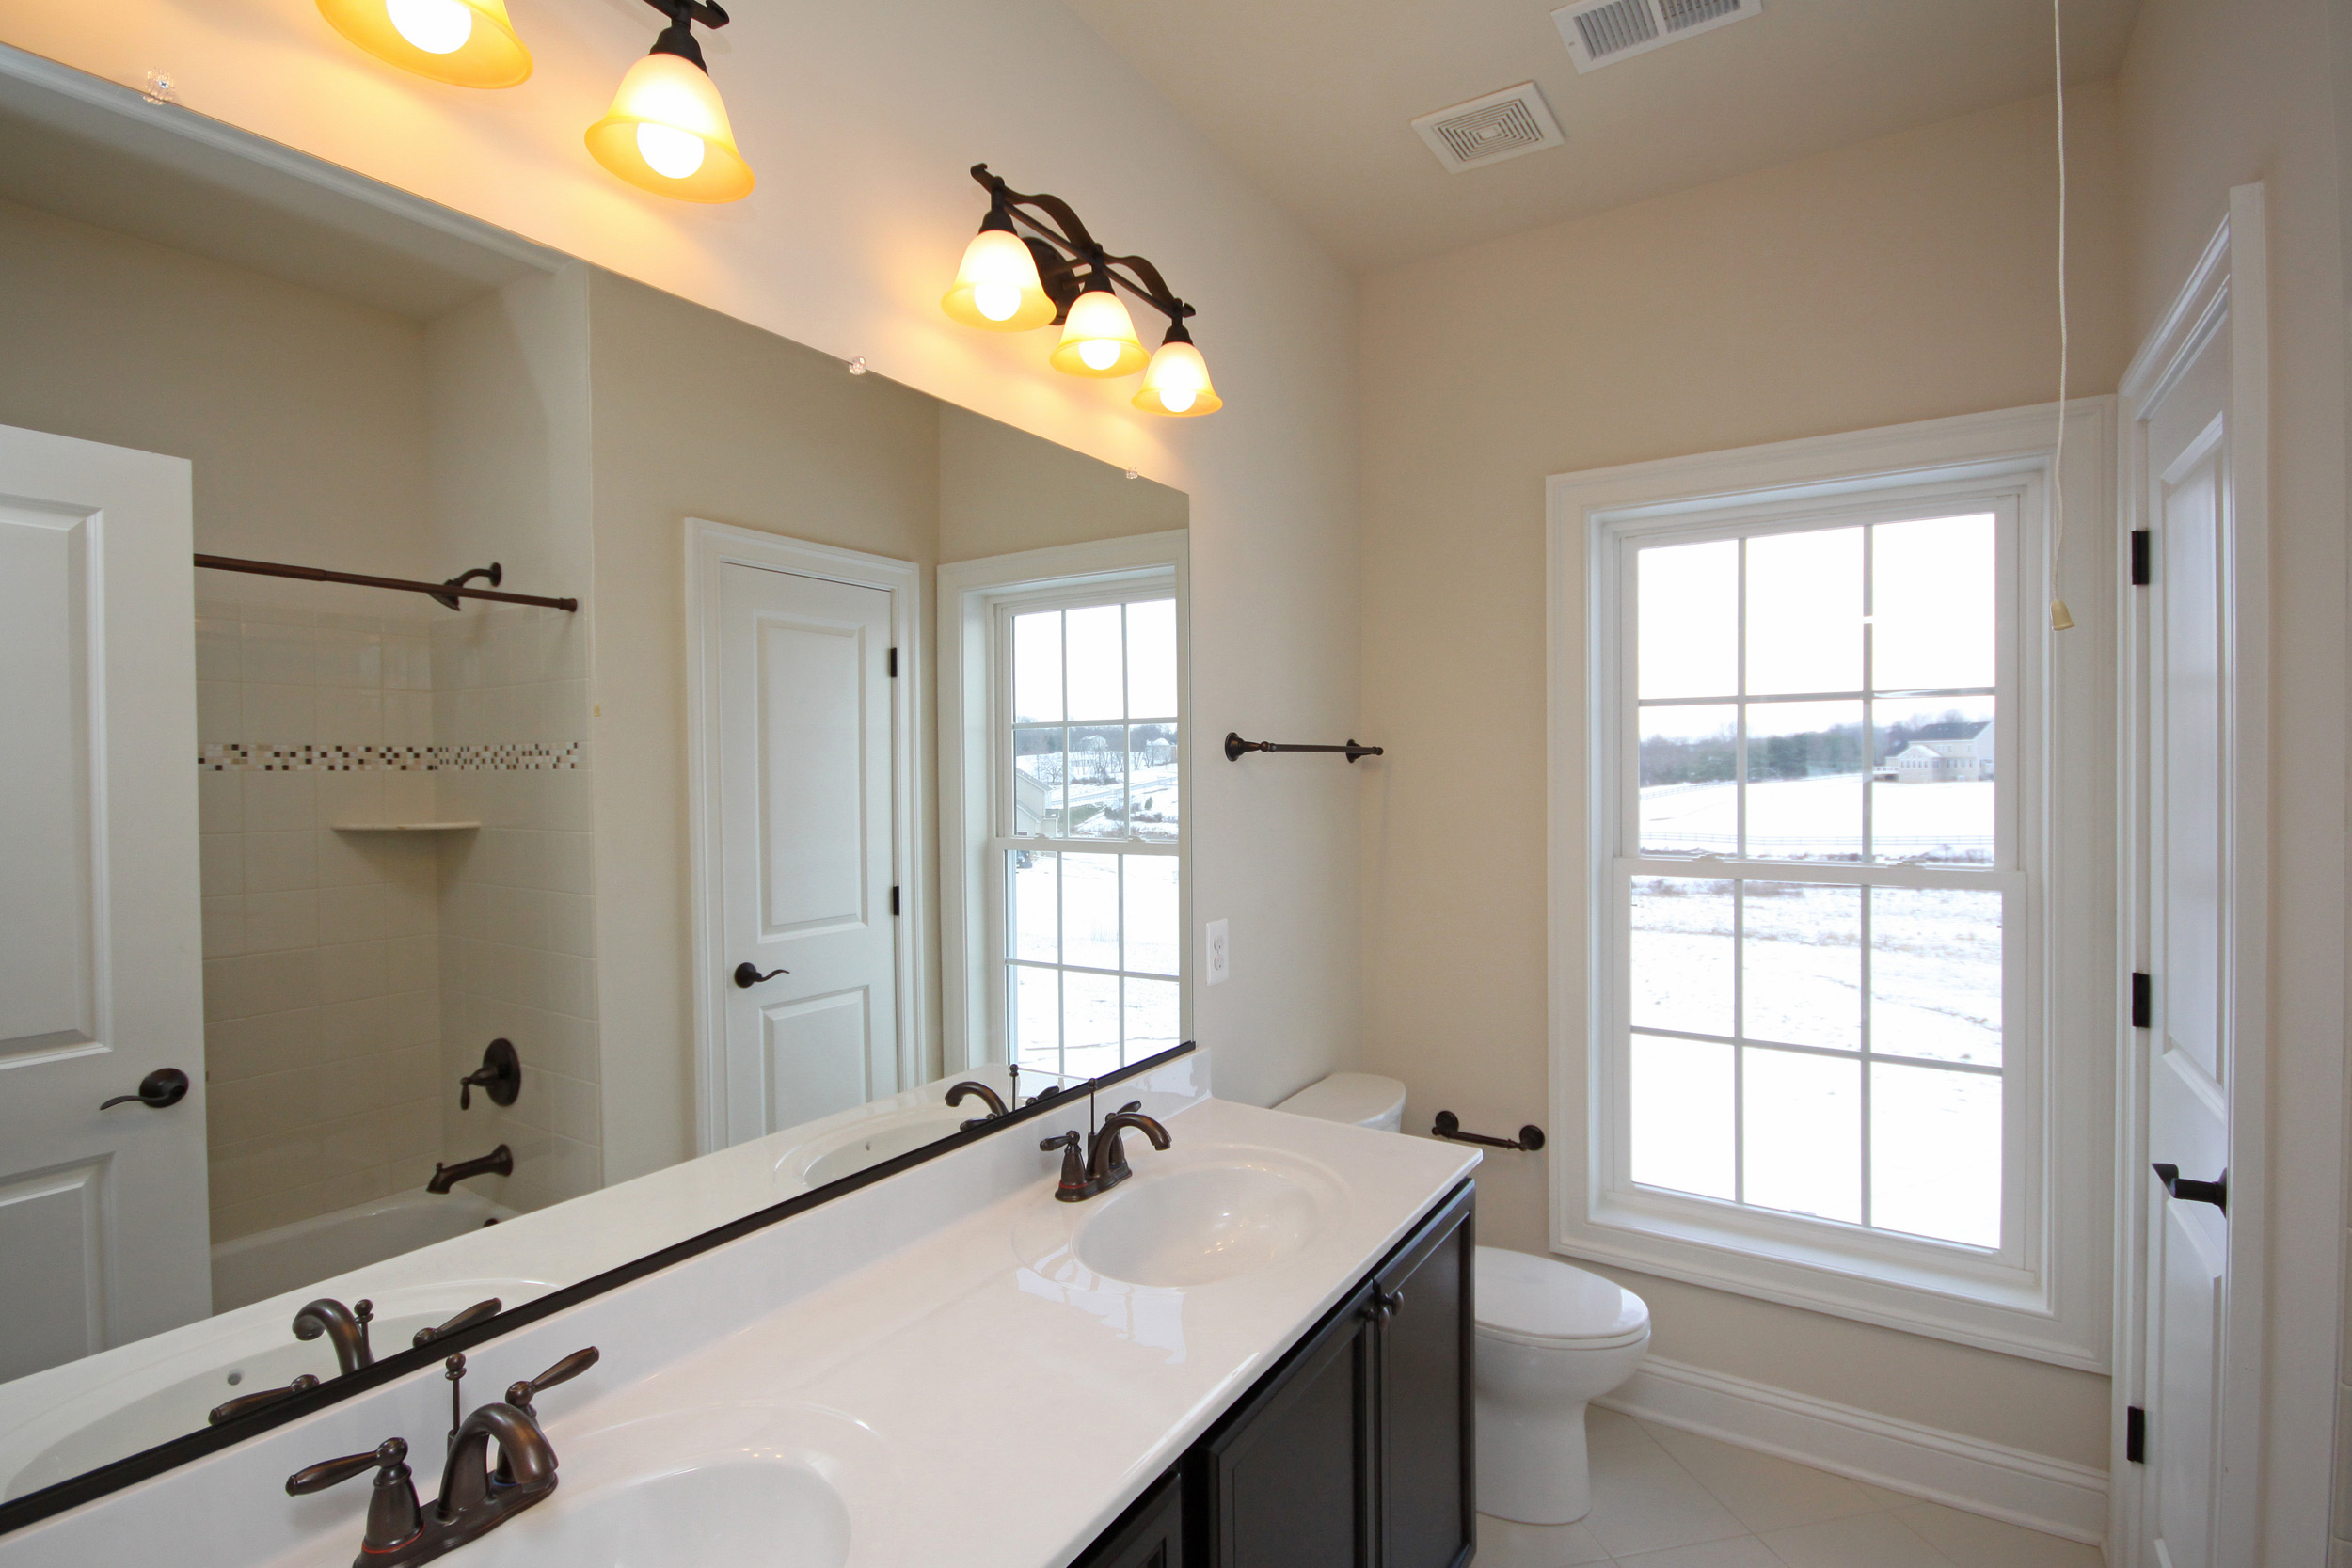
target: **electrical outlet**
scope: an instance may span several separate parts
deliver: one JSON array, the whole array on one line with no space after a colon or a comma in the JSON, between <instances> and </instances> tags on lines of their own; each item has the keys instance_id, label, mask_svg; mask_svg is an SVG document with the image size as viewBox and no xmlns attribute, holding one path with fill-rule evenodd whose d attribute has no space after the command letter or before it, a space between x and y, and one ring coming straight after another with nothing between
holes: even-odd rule
<instances>
[{"instance_id":1,"label":"electrical outlet","mask_svg":"<svg viewBox=\"0 0 2352 1568\"><path fill-rule=\"evenodd\" d=\"M1213 986L1223 983L1231 977L1229 922L1223 918L1206 923L1206 984Z\"/></svg>"}]
</instances>

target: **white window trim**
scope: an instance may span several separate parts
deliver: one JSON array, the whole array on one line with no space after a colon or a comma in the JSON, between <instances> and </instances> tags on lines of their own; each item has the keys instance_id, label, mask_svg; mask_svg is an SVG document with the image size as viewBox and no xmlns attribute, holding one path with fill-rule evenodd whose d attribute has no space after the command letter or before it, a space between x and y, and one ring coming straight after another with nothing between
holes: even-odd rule
<instances>
[{"instance_id":1,"label":"white window trim","mask_svg":"<svg viewBox=\"0 0 2352 1568\"><path fill-rule=\"evenodd\" d=\"M1188 531L1176 531L1040 549L941 565L938 571L938 702L941 1006L944 1070L951 1073L1007 1059L1007 1046L993 995L1001 960L977 953L1000 922L992 913L987 861L1001 812L999 710L993 701L991 675L996 657L995 608L1000 602L1041 592L1082 593L1156 579L1169 584L1177 605L1180 810L1190 813L1194 742L1189 681ZM1182 930L1191 929L1190 832L1180 829L1177 853ZM1192 1037L1193 984L1188 974L1180 975L1180 1037Z\"/></svg>"},{"instance_id":2,"label":"white window trim","mask_svg":"<svg viewBox=\"0 0 2352 1568\"><path fill-rule=\"evenodd\" d=\"M1551 1161L1553 1250L1731 1291L2092 1371L2108 1370L2112 1253L2113 1021L2119 990L2112 900L2115 704L2114 399L2070 401L2064 486L2069 527L2062 586L2078 626L2063 635L2049 631L2045 516L2057 405L2036 406L1551 477L1549 481L1549 1028L1554 1126L1570 1131ZM2035 889L2010 962L2023 964L2026 1048L2004 1130L2026 1142L2023 1190L2006 1195L2008 1252L2002 1257L1620 1187L1612 1084L1615 954L1594 952L1613 879L1620 784L1604 770L1619 703L1614 552L1631 526L1811 508L1815 515L1939 486L1977 495L2008 490L2019 498L2016 684L2025 700L2002 705L2000 756L2038 796L2022 816L2039 841L2020 846Z\"/></svg>"},{"instance_id":3,"label":"white window trim","mask_svg":"<svg viewBox=\"0 0 2352 1568\"><path fill-rule=\"evenodd\" d=\"M929 972L925 879L916 872L927 863L924 738L918 718L926 705L923 584L917 563L691 517L684 525L691 942L694 958L695 1129L698 1153L727 1148L724 1009L732 971L722 946L723 925L718 735L708 717L717 699L721 567L733 563L882 590L891 595L890 626L900 671L891 699L894 881L902 889L901 913L896 924L898 1085L905 1088L925 1082L936 1058L926 978Z\"/></svg>"}]
</instances>

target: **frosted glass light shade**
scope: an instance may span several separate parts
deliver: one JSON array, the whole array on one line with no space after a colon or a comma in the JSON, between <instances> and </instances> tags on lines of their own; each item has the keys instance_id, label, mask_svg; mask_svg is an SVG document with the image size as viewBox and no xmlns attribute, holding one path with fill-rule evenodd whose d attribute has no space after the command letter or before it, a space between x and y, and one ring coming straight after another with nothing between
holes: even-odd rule
<instances>
[{"instance_id":1,"label":"frosted glass light shade","mask_svg":"<svg viewBox=\"0 0 2352 1568\"><path fill-rule=\"evenodd\" d=\"M517 85L532 75L533 59L512 27L504 0L317 0L319 11L344 38L385 61L431 79L469 87L494 88Z\"/></svg>"},{"instance_id":2,"label":"frosted glass light shade","mask_svg":"<svg viewBox=\"0 0 2352 1568\"><path fill-rule=\"evenodd\" d=\"M953 285L941 299L942 308L951 318L966 325L992 331L1025 331L1050 322L1057 312L1054 302L1042 287L1034 256L1019 236L1002 230L983 229L969 244Z\"/></svg>"},{"instance_id":3,"label":"frosted glass light shade","mask_svg":"<svg viewBox=\"0 0 2352 1568\"><path fill-rule=\"evenodd\" d=\"M1141 388L1132 401L1135 405L1149 412L1173 416L1200 416L1216 411L1222 404L1212 385L1203 356L1192 342L1171 337L1152 356Z\"/></svg>"},{"instance_id":4,"label":"frosted glass light shade","mask_svg":"<svg viewBox=\"0 0 2352 1568\"><path fill-rule=\"evenodd\" d=\"M1149 356L1139 342L1131 318L1122 302L1109 289L1090 289L1081 293L1070 309L1060 340L1049 359L1056 369L1079 376L1104 378L1132 374L1145 366Z\"/></svg>"},{"instance_id":5,"label":"frosted glass light shade","mask_svg":"<svg viewBox=\"0 0 2352 1568\"><path fill-rule=\"evenodd\" d=\"M679 55L657 52L638 60L625 76L607 115L585 133L586 145L598 163L621 179L648 191L683 200L715 203L738 200L754 189L755 177L738 150L723 101L705 71ZM699 142L701 156L695 159L689 136Z\"/></svg>"}]
</instances>

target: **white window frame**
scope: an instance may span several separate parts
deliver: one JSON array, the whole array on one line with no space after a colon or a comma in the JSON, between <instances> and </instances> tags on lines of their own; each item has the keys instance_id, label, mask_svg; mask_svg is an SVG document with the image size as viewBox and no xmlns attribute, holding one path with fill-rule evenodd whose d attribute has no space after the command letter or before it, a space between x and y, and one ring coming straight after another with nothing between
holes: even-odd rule
<instances>
[{"instance_id":1,"label":"white window frame","mask_svg":"<svg viewBox=\"0 0 2352 1568\"><path fill-rule=\"evenodd\" d=\"M2113 1132L2112 1021L2119 990L2112 903L2114 695L2113 399L2067 404L2065 593L2078 626L2062 635L2049 629L2048 499L2058 406L2045 405L1553 477L1549 481L1549 975L1553 1124L1584 1132L1551 1160L1554 1250L1727 1291L2085 1370L2108 1370L2113 1227L2108 1156ZM2012 653L1996 699L1996 750L2006 786L1994 870L1976 875L2005 893L2005 1163L2003 1247L1996 1253L1633 1186L1628 1175L1619 882L1629 868L1692 875L1718 863L1618 858L1638 804L1629 798L1629 674L1621 652L1630 610L1632 545L1811 523L1955 515L1958 503L2010 513L2001 630ZM1798 880L1899 882L1885 868L1788 863Z\"/></svg>"},{"instance_id":2,"label":"white window frame","mask_svg":"<svg viewBox=\"0 0 2352 1568\"><path fill-rule=\"evenodd\" d=\"M1190 816L1193 742L1189 682L1188 531L1180 530L943 564L938 570L941 977L945 1070L951 1073L1009 1059L1004 989L1005 890L998 862L1004 849L1020 844L1082 852L1171 854L1179 861L1180 931L1191 930ZM1009 833L1009 643L1003 630L1004 608L1082 605L1145 590L1165 591L1176 601L1179 833L1173 846L1152 841L1014 837ZM1180 1038L1192 1037L1193 990L1189 942L1179 940Z\"/></svg>"}]
</instances>

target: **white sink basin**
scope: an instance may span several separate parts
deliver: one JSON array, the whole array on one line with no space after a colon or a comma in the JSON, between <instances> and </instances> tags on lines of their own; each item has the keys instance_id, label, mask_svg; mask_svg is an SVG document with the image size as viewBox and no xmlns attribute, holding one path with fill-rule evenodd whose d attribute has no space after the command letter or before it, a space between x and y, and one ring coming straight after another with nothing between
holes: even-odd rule
<instances>
[{"instance_id":1,"label":"white sink basin","mask_svg":"<svg viewBox=\"0 0 2352 1568\"><path fill-rule=\"evenodd\" d=\"M843 1568L889 1560L890 1502L897 1486L889 1446L869 1428L836 1412L792 1404L739 1404L665 1413L576 1435L555 1422L548 1433L559 1453L559 1485L552 1495L463 1549L468 1568Z\"/></svg>"},{"instance_id":2,"label":"white sink basin","mask_svg":"<svg viewBox=\"0 0 2352 1568\"><path fill-rule=\"evenodd\" d=\"M852 1531L848 1508L837 1492L807 1465L769 1457L733 1456L603 1489L585 1497L569 1496L562 1483L552 1497L485 1537L467 1552L485 1568L517 1568L559 1563L573 1568L842 1568L849 1560Z\"/></svg>"},{"instance_id":3,"label":"white sink basin","mask_svg":"<svg viewBox=\"0 0 2352 1568\"><path fill-rule=\"evenodd\" d=\"M1114 1192L1079 1206L1070 1250L1080 1266L1108 1279L1148 1287L1192 1288L1235 1279L1279 1263L1304 1249L1326 1228L1336 1212L1336 1184L1313 1166L1276 1157L1219 1157L1206 1150L1205 1157L1165 1166L1153 1161Z\"/></svg>"}]
</instances>

